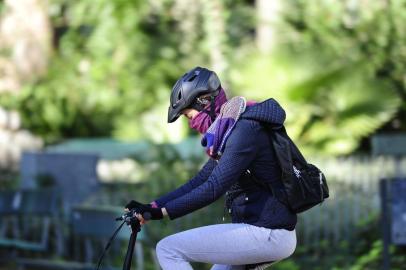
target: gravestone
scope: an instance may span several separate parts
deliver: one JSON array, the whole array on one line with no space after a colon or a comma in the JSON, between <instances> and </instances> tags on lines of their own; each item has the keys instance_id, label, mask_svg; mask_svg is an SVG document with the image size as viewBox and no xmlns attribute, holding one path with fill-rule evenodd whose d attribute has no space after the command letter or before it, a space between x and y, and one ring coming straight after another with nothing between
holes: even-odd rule
<instances>
[{"instance_id":1,"label":"gravestone","mask_svg":"<svg viewBox=\"0 0 406 270\"><path fill-rule=\"evenodd\" d=\"M391 181L391 214L392 218L391 231L391 240L393 244L400 245L406 245L406 197L405 199L406 193L406 179L396 179Z\"/></svg>"},{"instance_id":2,"label":"gravestone","mask_svg":"<svg viewBox=\"0 0 406 270\"><path fill-rule=\"evenodd\" d=\"M405 194L406 190L406 179L403 174L404 174L401 162L401 158L406 155L406 134L402 133L396 134L383 134L377 135L372 138L372 150L374 155L385 155L395 157L395 177L392 179L383 179L380 181L381 213L381 221L383 236L383 262L382 269L386 270L390 268L390 259L389 246L390 244L401 245L406 245L406 198Z\"/></svg>"},{"instance_id":3,"label":"gravestone","mask_svg":"<svg viewBox=\"0 0 406 270\"><path fill-rule=\"evenodd\" d=\"M21 184L21 188L34 188L39 186L38 180L45 177L52 180L61 193L65 214L68 214L73 205L79 204L84 201L87 197L98 189L99 183L96 170L99 157L97 155L87 154L61 153L25 152L22 157L20 166Z\"/></svg>"}]
</instances>

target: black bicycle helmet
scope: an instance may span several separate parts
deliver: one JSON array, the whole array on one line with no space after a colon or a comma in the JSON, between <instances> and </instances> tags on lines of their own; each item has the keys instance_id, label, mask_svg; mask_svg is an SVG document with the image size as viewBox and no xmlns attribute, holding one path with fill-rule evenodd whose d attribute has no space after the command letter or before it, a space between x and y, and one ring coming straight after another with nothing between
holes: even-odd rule
<instances>
[{"instance_id":1,"label":"black bicycle helmet","mask_svg":"<svg viewBox=\"0 0 406 270\"><path fill-rule=\"evenodd\" d=\"M202 95L211 94L211 103L214 107L214 97L218 94L221 84L219 79L215 72L201 67L196 67L186 73L177 81L172 89L170 100L170 104L168 112L168 123L171 123L177 120L183 110L187 108L194 108L200 111L203 107L196 106L197 98Z\"/></svg>"}]
</instances>

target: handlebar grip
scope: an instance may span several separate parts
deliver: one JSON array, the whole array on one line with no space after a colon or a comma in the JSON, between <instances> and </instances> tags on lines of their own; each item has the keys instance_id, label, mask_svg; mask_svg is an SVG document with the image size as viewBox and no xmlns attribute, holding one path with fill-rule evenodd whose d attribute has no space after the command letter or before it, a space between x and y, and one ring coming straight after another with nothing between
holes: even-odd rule
<instances>
[{"instance_id":1,"label":"handlebar grip","mask_svg":"<svg viewBox=\"0 0 406 270\"><path fill-rule=\"evenodd\" d=\"M123 216L116 218L116 221L125 220L129 220L134 217L134 214L142 212L138 209L133 209L130 211L125 213ZM149 212L147 211L142 214L141 214L145 221L146 220L151 220L152 216L153 215Z\"/></svg>"}]
</instances>

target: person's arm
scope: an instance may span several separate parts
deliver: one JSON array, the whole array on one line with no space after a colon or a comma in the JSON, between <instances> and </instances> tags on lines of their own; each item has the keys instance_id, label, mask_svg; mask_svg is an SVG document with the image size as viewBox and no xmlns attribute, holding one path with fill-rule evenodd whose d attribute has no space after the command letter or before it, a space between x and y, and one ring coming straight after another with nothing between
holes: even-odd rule
<instances>
[{"instance_id":1,"label":"person's arm","mask_svg":"<svg viewBox=\"0 0 406 270\"><path fill-rule=\"evenodd\" d=\"M212 172L217 163L216 161L210 158L197 174L196 176L191 179L186 183L175 190L157 199L152 202L152 206L155 202L157 208L158 207L164 207L166 203L172 200L182 196L200 185L205 181L206 181Z\"/></svg>"},{"instance_id":2,"label":"person's arm","mask_svg":"<svg viewBox=\"0 0 406 270\"><path fill-rule=\"evenodd\" d=\"M207 205L215 201L228 190L230 186L238 180L241 175L249 166L251 162L255 159L258 149L257 137L260 127L258 122L247 120L240 120L231 134L226 144L225 150L217 165L209 177L204 183L182 196L167 202L164 208L171 220L190 213Z\"/></svg>"}]
</instances>

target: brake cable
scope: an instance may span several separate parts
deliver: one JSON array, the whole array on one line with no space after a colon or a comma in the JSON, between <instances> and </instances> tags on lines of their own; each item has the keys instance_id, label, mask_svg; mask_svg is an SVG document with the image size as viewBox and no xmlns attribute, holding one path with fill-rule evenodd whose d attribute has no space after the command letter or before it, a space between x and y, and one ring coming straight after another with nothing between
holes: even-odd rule
<instances>
[{"instance_id":1,"label":"brake cable","mask_svg":"<svg viewBox=\"0 0 406 270\"><path fill-rule=\"evenodd\" d=\"M136 210L130 210L120 217L116 218L116 221L123 221L119 226L114 232L107 243L98 261L97 267L94 269L99 270L102 262L106 253L107 252L118 233L122 228L125 223L131 228L131 235L124 263L123 269L125 270L130 269L133 252L137 234L141 228L139 220L136 218L135 214L137 213ZM148 219L149 215L148 214L144 216Z\"/></svg>"}]
</instances>

